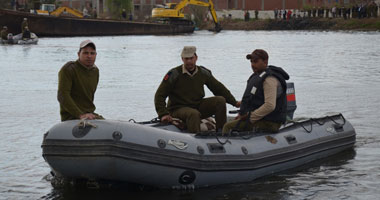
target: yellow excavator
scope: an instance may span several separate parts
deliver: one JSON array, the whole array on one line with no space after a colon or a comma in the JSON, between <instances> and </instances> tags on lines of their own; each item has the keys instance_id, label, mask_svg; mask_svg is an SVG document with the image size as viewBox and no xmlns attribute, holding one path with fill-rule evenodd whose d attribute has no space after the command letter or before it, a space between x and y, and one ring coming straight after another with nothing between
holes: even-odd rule
<instances>
[{"instance_id":1,"label":"yellow excavator","mask_svg":"<svg viewBox=\"0 0 380 200\"><path fill-rule=\"evenodd\" d=\"M50 15L57 16L57 17L62 16L71 16L75 17L82 18L84 17L82 13L82 12L79 11L71 8L69 7L61 6L63 7L60 7L50 13Z\"/></svg>"},{"instance_id":2,"label":"yellow excavator","mask_svg":"<svg viewBox=\"0 0 380 200\"><path fill-rule=\"evenodd\" d=\"M79 11L71 8L69 7L64 7L66 6L59 7L56 9L54 8L56 8L54 4L42 4L40 10L36 10L36 13L40 15L50 15L58 17L61 16L67 16L72 17L83 18L84 17L82 13L82 12Z\"/></svg>"},{"instance_id":3,"label":"yellow excavator","mask_svg":"<svg viewBox=\"0 0 380 200\"><path fill-rule=\"evenodd\" d=\"M155 18L167 19L171 21L172 22L181 22L188 21L184 19L185 17L183 12L184 8L188 5L195 5L199 6L208 7L212 17L215 24L215 31L219 33L222 29L218 21L214 6L212 0L206 0L207 2L199 0L183 0L178 3L169 3L165 4L165 6L161 8L153 8L152 11L152 17Z\"/></svg>"}]
</instances>

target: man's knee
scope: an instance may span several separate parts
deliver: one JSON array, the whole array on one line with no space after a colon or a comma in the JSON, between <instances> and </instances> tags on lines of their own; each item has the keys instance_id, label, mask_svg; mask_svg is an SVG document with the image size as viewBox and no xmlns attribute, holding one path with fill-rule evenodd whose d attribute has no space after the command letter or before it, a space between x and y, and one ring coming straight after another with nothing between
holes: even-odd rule
<instances>
[{"instance_id":1,"label":"man's knee","mask_svg":"<svg viewBox=\"0 0 380 200\"><path fill-rule=\"evenodd\" d=\"M174 111L172 114L173 117L178 118L179 118L184 121L189 132L196 133L194 132L199 132L200 128L201 118L201 114L198 110L188 107L184 107Z\"/></svg>"},{"instance_id":2,"label":"man's knee","mask_svg":"<svg viewBox=\"0 0 380 200\"><path fill-rule=\"evenodd\" d=\"M191 119L199 119L200 121L201 114L198 110L194 109L189 109L188 111L187 109L186 117L188 120Z\"/></svg>"},{"instance_id":3,"label":"man's knee","mask_svg":"<svg viewBox=\"0 0 380 200\"><path fill-rule=\"evenodd\" d=\"M226 101L224 97L220 96L215 96L213 100L213 105L214 105L217 112L219 111L221 112L225 112L226 106Z\"/></svg>"},{"instance_id":4,"label":"man's knee","mask_svg":"<svg viewBox=\"0 0 380 200\"><path fill-rule=\"evenodd\" d=\"M189 109L186 118L186 123L188 131L192 133L195 133L200 131L201 115L199 111L194 109L191 109L190 111Z\"/></svg>"},{"instance_id":5,"label":"man's knee","mask_svg":"<svg viewBox=\"0 0 380 200\"><path fill-rule=\"evenodd\" d=\"M225 134L225 133L229 133L231 129L235 126L237 122L235 120L233 121L232 121L225 123L222 129L222 133Z\"/></svg>"},{"instance_id":6,"label":"man's knee","mask_svg":"<svg viewBox=\"0 0 380 200\"><path fill-rule=\"evenodd\" d=\"M226 101L224 97L222 96L215 96L214 99L216 105L225 105L226 103Z\"/></svg>"}]
</instances>

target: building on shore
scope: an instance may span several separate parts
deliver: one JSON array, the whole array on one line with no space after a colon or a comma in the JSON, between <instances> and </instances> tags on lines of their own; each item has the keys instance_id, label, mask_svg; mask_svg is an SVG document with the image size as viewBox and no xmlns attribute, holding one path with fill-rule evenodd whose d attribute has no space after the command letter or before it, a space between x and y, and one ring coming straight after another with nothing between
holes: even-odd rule
<instances>
[{"instance_id":1,"label":"building on shore","mask_svg":"<svg viewBox=\"0 0 380 200\"><path fill-rule=\"evenodd\" d=\"M216 10L263 10L286 9L301 9L306 6L319 7L331 7L335 5L342 5L340 6L348 5L364 3L368 3L374 1L374 0L213 0L214 5ZM133 0L135 10L151 9L154 5L158 4L173 3L179 2L182 0ZM378 5L380 4L380 0L375 0Z\"/></svg>"},{"instance_id":2,"label":"building on shore","mask_svg":"<svg viewBox=\"0 0 380 200\"><path fill-rule=\"evenodd\" d=\"M253 11L257 10L264 14L264 18L273 18L272 14L273 10L278 9L302 10L306 8L319 8L317 7L326 8L331 8L335 6L343 6L348 7L352 6L356 4L364 4L373 2L373 1L380 5L380 0L213 0L214 5L216 10L218 14L223 16L228 15L232 13L234 17L239 16L238 18L243 18L243 12L240 11L246 11L244 10ZM158 4L173 3L177 3L182 0L133 0L134 10L135 15L144 16L150 16L152 8Z\"/></svg>"},{"instance_id":3,"label":"building on shore","mask_svg":"<svg viewBox=\"0 0 380 200\"><path fill-rule=\"evenodd\" d=\"M216 10L220 12L233 12L249 10L250 11L255 11L255 10L267 12L277 9L294 9L301 10L307 7L311 8L314 7L321 7L330 8L334 6L344 6L348 7L355 4L359 4L375 2L380 6L380 0L213 0L214 5ZM103 16L103 14L108 12L107 4L107 0L56 0L56 5L67 6L82 11L85 7L91 15ZM183 0L130 0L132 4L132 8L131 12L135 19L139 19L150 18L152 9L157 5L168 3L177 3ZM11 0L18 3L19 8L27 10L27 8L32 9L38 9L41 4L42 0ZM208 0L201 0L206 1Z\"/></svg>"}]
</instances>

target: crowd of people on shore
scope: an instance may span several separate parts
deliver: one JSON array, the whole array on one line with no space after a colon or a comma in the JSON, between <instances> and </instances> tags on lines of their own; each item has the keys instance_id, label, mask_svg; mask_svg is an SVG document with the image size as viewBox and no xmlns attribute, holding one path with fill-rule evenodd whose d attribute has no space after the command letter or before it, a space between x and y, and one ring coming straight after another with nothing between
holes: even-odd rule
<instances>
[{"instance_id":1,"label":"crowd of people on shore","mask_svg":"<svg viewBox=\"0 0 380 200\"><path fill-rule=\"evenodd\" d=\"M284 9L282 10L274 9L274 18L279 19L288 20L292 18L299 18L303 17L314 18L342 18L346 19L353 18L368 18L372 17L376 18L378 17L379 7L375 2L366 3L358 4L348 7L340 6L342 7L334 6L329 8L321 7L315 8L317 7L303 9L303 10L288 10Z\"/></svg>"}]
</instances>

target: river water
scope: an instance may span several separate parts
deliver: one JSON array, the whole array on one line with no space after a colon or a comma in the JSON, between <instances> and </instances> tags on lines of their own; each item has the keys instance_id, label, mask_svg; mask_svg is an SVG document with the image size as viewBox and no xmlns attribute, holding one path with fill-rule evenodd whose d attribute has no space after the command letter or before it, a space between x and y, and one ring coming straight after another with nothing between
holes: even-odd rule
<instances>
[{"instance_id":1,"label":"river water","mask_svg":"<svg viewBox=\"0 0 380 200\"><path fill-rule=\"evenodd\" d=\"M195 45L198 49L198 63L212 70L215 77L225 84L238 99L243 95L246 81L251 73L250 64L244 57L257 47L268 51L270 64L283 67L291 76L290 81L295 82L296 94L298 107L294 117L314 117L321 116L329 112L341 112L355 127L357 134L357 141L354 149L291 171L253 181L249 183L228 185L187 191L179 191L132 189L126 188L109 190L68 188L52 188L51 183L50 169L42 157L41 143L43 135L50 127L59 122L59 106L56 98L57 74L62 65L68 61L76 59L79 43L86 37L60 38L41 38L38 45L28 46L0 46L0 199L76 199L83 198L102 199L117 198L142 199L229 199L233 200L248 199L377 199L380 195L380 125L379 121L380 95L380 32L321 32L289 31L223 31L217 34L205 31L200 31L190 35L168 36L138 36L90 37L97 45L98 54L96 63L100 69L100 80L95 97L97 112L109 119L127 120L132 118L138 121L149 120L156 116L153 103L154 93L166 72L171 68L180 64L180 53L183 45Z\"/></svg>"}]
</instances>

